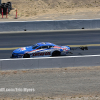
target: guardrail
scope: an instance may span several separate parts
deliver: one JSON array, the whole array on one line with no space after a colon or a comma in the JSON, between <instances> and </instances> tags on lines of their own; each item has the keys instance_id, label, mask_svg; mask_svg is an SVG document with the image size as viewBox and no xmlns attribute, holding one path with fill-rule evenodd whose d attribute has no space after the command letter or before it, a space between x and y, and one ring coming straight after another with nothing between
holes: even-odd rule
<instances>
[{"instance_id":1,"label":"guardrail","mask_svg":"<svg viewBox=\"0 0 100 100\"><path fill-rule=\"evenodd\" d=\"M0 22L0 31L26 31L24 30L28 31L31 31L36 30L34 31L39 30L58 30L73 29L87 29L100 28L100 19L84 19L82 20L66 20L50 21L21 21L5 22Z\"/></svg>"},{"instance_id":2,"label":"guardrail","mask_svg":"<svg viewBox=\"0 0 100 100\"><path fill-rule=\"evenodd\" d=\"M0 70L12 70L27 69L34 69L49 68L55 68L70 67L75 67L88 66L86 67L91 66L100 66L100 55L86 55L84 56L75 56L59 57L51 57L37 58L21 59L1 59L0 62Z\"/></svg>"}]
</instances>

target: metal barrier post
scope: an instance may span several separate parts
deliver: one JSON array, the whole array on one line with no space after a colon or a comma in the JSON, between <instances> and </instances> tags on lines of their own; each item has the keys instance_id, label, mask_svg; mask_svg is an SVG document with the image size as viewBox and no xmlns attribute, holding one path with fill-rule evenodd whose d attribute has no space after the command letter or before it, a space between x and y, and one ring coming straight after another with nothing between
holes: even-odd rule
<instances>
[{"instance_id":1,"label":"metal barrier post","mask_svg":"<svg viewBox=\"0 0 100 100\"><path fill-rule=\"evenodd\" d=\"M15 17L17 20L17 8L16 11L16 17Z\"/></svg>"}]
</instances>

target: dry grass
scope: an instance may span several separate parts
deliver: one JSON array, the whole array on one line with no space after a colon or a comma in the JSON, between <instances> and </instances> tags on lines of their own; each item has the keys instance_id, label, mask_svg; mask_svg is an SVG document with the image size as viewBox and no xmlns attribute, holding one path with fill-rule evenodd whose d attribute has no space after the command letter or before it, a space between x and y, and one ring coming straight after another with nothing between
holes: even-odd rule
<instances>
[{"instance_id":1,"label":"dry grass","mask_svg":"<svg viewBox=\"0 0 100 100\"><path fill-rule=\"evenodd\" d=\"M38 69L24 70L10 70L4 71L0 71L0 75L10 75L19 74L17 75L21 74L32 73L48 73L61 72L82 72L86 71L84 72L89 71L100 71L100 66L95 66L91 67L70 67L56 68L48 68L50 69L46 68L42 69Z\"/></svg>"},{"instance_id":2,"label":"dry grass","mask_svg":"<svg viewBox=\"0 0 100 100\"><path fill-rule=\"evenodd\" d=\"M67 97L33 97L19 98L1 98L0 100L100 100L100 96L69 96Z\"/></svg>"},{"instance_id":3,"label":"dry grass","mask_svg":"<svg viewBox=\"0 0 100 100\"><path fill-rule=\"evenodd\" d=\"M40 16L52 15L48 17L50 17L61 15L61 16L64 15L72 15L77 13L78 14L80 12L92 12L94 13L99 12L100 6L99 8L100 4L100 0L89 0L91 1L83 0L2 0L2 2L6 2L10 1L12 2L12 6L14 9L10 12L9 17L9 19L16 17L15 16L16 11L15 13L16 8L18 11L18 18L23 19L33 19L38 17L38 16L42 17Z\"/></svg>"}]
</instances>

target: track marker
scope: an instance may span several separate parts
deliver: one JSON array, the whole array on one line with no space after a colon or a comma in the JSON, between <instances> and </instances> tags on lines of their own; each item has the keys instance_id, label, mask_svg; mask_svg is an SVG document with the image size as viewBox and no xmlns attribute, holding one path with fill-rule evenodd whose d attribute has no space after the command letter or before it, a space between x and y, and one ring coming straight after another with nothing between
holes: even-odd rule
<instances>
[{"instance_id":1,"label":"track marker","mask_svg":"<svg viewBox=\"0 0 100 100\"><path fill-rule=\"evenodd\" d=\"M4 61L15 60L16 61L17 60L21 61L22 60L28 60L41 59L56 59L63 58L61 59L66 58L77 58L90 57L100 57L100 53L99 55L87 55L75 56L65 56L53 57L41 57L29 58L20 58L8 59L0 59L0 61Z\"/></svg>"}]
</instances>

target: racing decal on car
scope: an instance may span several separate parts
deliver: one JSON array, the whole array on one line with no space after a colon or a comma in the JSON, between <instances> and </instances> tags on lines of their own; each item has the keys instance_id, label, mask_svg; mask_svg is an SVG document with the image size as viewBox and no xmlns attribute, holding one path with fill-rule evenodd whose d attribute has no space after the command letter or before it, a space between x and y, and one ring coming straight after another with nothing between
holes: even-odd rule
<instances>
[{"instance_id":1,"label":"racing decal on car","mask_svg":"<svg viewBox=\"0 0 100 100\"><path fill-rule=\"evenodd\" d=\"M24 47L19 49L21 49L21 51L23 51L27 49Z\"/></svg>"},{"instance_id":2,"label":"racing decal on car","mask_svg":"<svg viewBox=\"0 0 100 100\"><path fill-rule=\"evenodd\" d=\"M37 52L46 51L44 49L35 49L37 50L33 50L29 52L26 53L29 53Z\"/></svg>"},{"instance_id":3,"label":"racing decal on car","mask_svg":"<svg viewBox=\"0 0 100 100\"><path fill-rule=\"evenodd\" d=\"M68 51L70 49L66 48L63 48L63 51Z\"/></svg>"},{"instance_id":4,"label":"racing decal on car","mask_svg":"<svg viewBox=\"0 0 100 100\"><path fill-rule=\"evenodd\" d=\"M55 48L60 48L62 47L56 46L52 47Z\"/></svg>"},{"instance_id":5,"label":"racing decal on car","mask_svg":"<svg viewBox=\"0 0 100 100\"><path fill-rule=\"evenodd\" d=\"M50 52L40 52L38 53L33 53L33 56L42 56L47 55L51 55Z\"/></svg>"}]
</instances>

